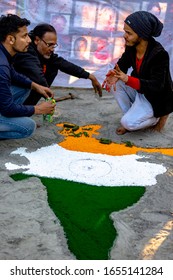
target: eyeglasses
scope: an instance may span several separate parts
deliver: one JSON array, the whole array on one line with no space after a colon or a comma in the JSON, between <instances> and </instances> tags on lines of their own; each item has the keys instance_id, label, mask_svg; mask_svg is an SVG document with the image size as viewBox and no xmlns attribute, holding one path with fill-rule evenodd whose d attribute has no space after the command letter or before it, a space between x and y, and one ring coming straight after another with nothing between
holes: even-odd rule
<instances>
[{"instance_id":1,"label":"eyeglasses","mask_svg":"<svg viewBox=\"0 0 173 280\"><path fill-rule=\"evenodd\" d=\"M55 48L59 45L57 43L53 44L55 43L48 43L42 39L40 37L41 42L42 40L48 48Z\"/></svg>"}]
</instances>

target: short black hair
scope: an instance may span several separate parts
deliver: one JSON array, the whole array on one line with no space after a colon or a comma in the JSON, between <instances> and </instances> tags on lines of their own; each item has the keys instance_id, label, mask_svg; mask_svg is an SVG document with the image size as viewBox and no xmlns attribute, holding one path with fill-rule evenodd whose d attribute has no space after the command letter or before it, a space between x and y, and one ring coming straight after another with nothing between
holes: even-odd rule
<instances>
[{"instance_id":1,"label":"short black hair","mask_svg":"<svg viewBox=\"0 0 173 280\"><path fill-rule=\"evenodd\" d=\"M32 40L34 40L36 36L37 36L42 39L45 33L48 32L52 32L56 34L57 34L55 28L51 25L46 23L43 23L39 24L36 26L35 27L30 33L29 35L30 35Z\"/></svg>"},{"instance_id":2,"label":"short black hair","mask_svg":"<svg viewBox=\"0 0 173 280\"><path fill-rule=\"evenodd\" d=\"M28 26L30 23L30 21L25 18L20 18L19 16L12 14L9 14L5 15L1 15L0 20L0 42L4 42L7 36L11 34L17 33L19 32L19 28L24 26Z\"/></svg>"}]
</instances>

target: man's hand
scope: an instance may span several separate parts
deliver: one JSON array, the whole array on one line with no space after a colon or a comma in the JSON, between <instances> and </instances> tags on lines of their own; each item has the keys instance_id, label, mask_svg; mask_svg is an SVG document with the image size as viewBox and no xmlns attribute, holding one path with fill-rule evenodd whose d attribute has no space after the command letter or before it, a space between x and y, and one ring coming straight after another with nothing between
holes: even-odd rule
<instances>
[{"instance_id":1,"label":"man's hand","mask_svg":"<svg viewBox=\"0 0 173 280\"><path fill-rule=\"evenodd\" d=\"M128 75L121 71L121 70L118 65L119 64L117 64L114 70L115 74L115 76L118 80L119 79L125 83L128 81Z\"/></svg>"},{"instance_id":2,"label":"man's hand","mask_svg":"<svg viewBox=\"0 0 173 280\"><path fill-rule=\"evenodd\" d=\"M40 115L45 114L53 114L55 109L56 104L51 102L51 100L49 101L46 102L46 101L39 104L40 105L35 105L34 108L35 108L35 112L33 113L38 114L42 114Z\"/></svg>"},{"instance_id":3,"label":"man's hand","mask_svg":"<svg viewBox=\"0 0 173 280\"><path fill-rule=\"evenodd\" d=\"M36 91L42 95L46 98L52 97L53 99L54 95L54 94L50 88L40 85L34 82L32 82L31 86L31 90L32 89Z\"/></svg>"},{"instance_id":4,"label":"man's hand","mask_svg":"<svg viewBox=\"0 0 173 280\"><path fill-rule=\"evenodd\" d=\"M116 82L119 80L121 80L126 83L128 80L128 75L121 71L118 65L116 65L116 67L114 69L110 70L109 71L106 75L106 77L104 81L103 80L102 88L104 88L109 92L110 92L112 85L115 92L116 88Z\"/></svg>"},{"instance_id":5,"label":"man's hand","mask_svg":"<svg viewBox=\"0 0 173 280\"><path fill-rule=\"evenodd\" d=\"M102 89L101 85L93 74L90 74L89 77L90 81L91 80L93 87L95 91L95 93L99 93L98 94L101 98L102 94Z\"/></svg>"},{"instance_id":6,"label":"man's hand","mask_svg":"<svg viewBox=\"0 0 173 280\"><path fill-rule=\"evenodd\" d=\"M118 80L118 79L115 75L115 69L111 69L111 71L110 69L106 75L106 77L104 81L103 80L102 88L105 88L106 90L106 91L110 92L112 85L115 92L116 88L116 83Z\"/></svg>"}]
</instances>

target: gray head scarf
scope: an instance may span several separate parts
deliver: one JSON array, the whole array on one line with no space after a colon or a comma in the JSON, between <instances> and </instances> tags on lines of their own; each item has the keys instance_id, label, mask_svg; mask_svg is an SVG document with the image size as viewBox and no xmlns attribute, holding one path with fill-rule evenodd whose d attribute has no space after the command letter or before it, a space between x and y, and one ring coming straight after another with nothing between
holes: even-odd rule
<instances>
[{"instance_id":1,"label":"gray head scarf","mask_svg":"<svg viewBox=\"0 0 173 280\"><path fill-rule=\"evenodd\" d=\"M131 27L132 30L140 37L144 39L148 39L151 37L156 37L160 36L161 33L163 28L163 25L157 17L151 13L146 11L138 11L131 14L126 18L124 22Z\"/></svg>"}]
</instances>

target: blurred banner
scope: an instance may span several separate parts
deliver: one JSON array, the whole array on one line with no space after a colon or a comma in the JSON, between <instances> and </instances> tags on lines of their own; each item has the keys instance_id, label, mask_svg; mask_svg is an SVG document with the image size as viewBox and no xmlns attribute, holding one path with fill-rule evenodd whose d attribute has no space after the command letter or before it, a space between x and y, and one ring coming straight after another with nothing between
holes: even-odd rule
<instances>
[{"instance_id":1,"label":"blurred banner","mask_svg":"<svg viewBox=\"0 0 173 280\"><path fill-rule=\"evenodd\" d=\"M173 34L172 30L173 18L173 1L171 0L157 2L153 1L143 1L139 0L119 1L115 0L101 1L94 0L90 1L82 0L0 0L0 14L12 13L17 14L22 17L25 17L31 21L30 30L39 23L44 22L52 24L57 31L58 37L58 48L54 50L60 56L84 68L91 73L94 73L101 84L108 70L113 67L124 50L123 30L124 20L129 14L138 10L143 10L148 11L156 15L164 23L164 28L161 36L155 39L161 42L170 55L170 63L171 73L173 77ZM91 83L70 76L59 72L59 73L53 84L54 86L77 87L91 87Z\"/></svg>"}]
</instances>

